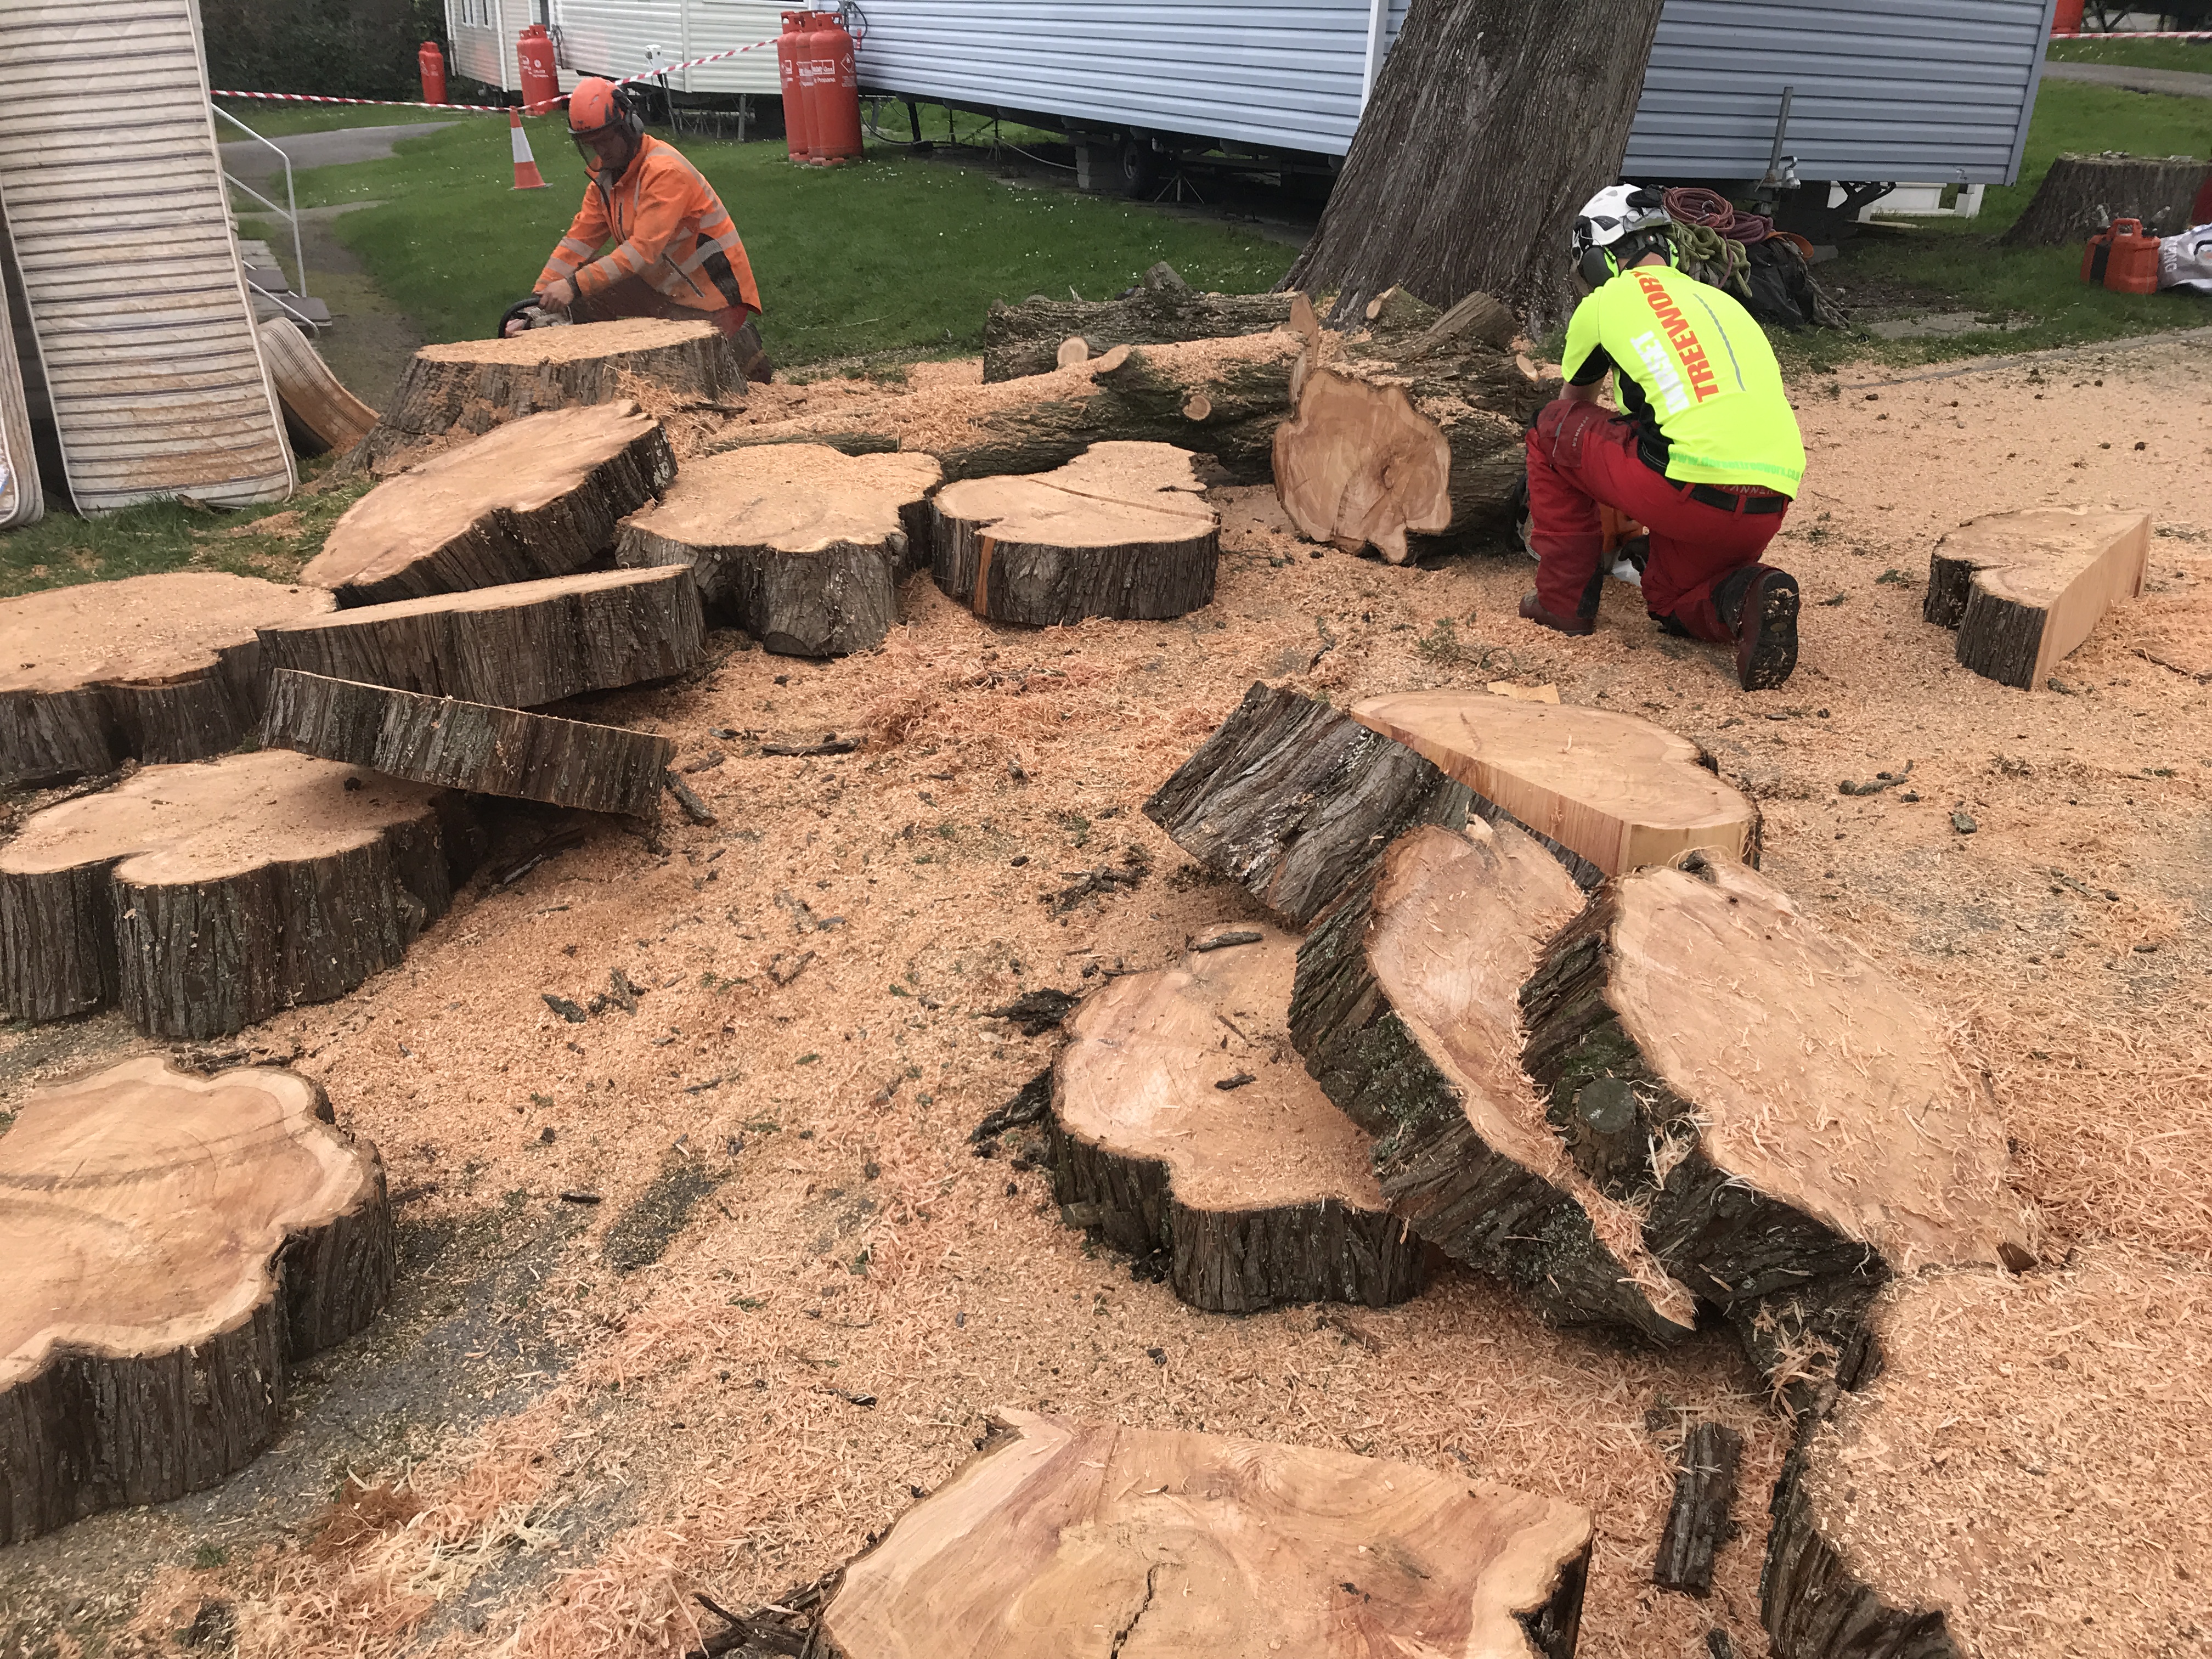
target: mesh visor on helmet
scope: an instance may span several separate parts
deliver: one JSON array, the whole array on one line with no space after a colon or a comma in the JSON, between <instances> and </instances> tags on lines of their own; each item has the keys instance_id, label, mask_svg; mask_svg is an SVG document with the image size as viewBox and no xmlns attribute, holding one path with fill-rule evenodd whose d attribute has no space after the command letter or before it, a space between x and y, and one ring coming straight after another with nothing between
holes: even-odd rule
<instances>
[{"instance_id":1,"label":"mesh visor on helmet","mask_svg":"<svg viewBox=\"0 0 2212 1659\"><path fill-rule=\"evenodd\" d=\"M641 125L624 96L611 83L598 77L588 77L580 82L568 100L569 134L587 168L596 173L604 166L613 178L621 176L641 137Z\"/></svg>"}]
</instances>

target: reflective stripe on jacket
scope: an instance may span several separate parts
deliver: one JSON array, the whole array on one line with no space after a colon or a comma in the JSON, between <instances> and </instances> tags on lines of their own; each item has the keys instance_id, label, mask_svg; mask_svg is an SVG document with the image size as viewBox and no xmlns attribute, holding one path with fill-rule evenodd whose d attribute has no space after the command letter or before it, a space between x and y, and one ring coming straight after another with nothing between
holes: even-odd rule
<instances>
[{"instance_id":1,"label":"reflective stripe on jacket","mask_svg":"<svg viewBox=\"0 0 2212 1659\"><path fill-rule=\"evenodd\" d=\"M589 295L629 277L640 277L678 304L704 311L719 311L740 302L757 313L763 307L748 259L732 221L710 184L674 146L647 135L628 170L610 186L594 172L578 214L538 277L540 289L558 279L570 279L580 295ZM601 258L592 256L611 238L617 245Z\"/></svg>"}]
</instances>

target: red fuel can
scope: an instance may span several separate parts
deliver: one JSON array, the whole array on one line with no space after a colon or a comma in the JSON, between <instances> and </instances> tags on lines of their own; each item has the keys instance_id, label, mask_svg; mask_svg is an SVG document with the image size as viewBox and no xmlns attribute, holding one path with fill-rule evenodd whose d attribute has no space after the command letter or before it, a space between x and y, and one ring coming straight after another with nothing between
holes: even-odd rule
<instances>
[{"instance_id":1,"label":"red fuel can","mask_svg":"<svg viewBox=\"0 0 2212 1659\"><path fill-rule=\"evenodd\" d=\"M532 22L522 30L516 47L523 106L526 113L540 113L555 106L560 98L554 46L544 25Z\"/></svg>"},{"instance_id":2,"label":"red fuel can","mask_svg":"<svg viewBox=\"0 0 2212 1659\"><path fill-rule=\"evenodd\" d=\"M2160 238L2143 234L2140 220L2124 219L2115 221L2107 233L2110 241L2103 282L2108 290L2123 293L2150 294L2157 291L2160 266Z\"/></svg>"},{"instance_id":3,"label":"red fuel can","mask_svg":"<svg viewBox=\"0 0 2212 1659\"><path fill-rule=\"evenodd\" d=\"M426 103L442 104L447 100L447 90L446 64L441 48L435 42L422 42L418 52L418 64L422 98Z\"/></svg>"}]
</instances>

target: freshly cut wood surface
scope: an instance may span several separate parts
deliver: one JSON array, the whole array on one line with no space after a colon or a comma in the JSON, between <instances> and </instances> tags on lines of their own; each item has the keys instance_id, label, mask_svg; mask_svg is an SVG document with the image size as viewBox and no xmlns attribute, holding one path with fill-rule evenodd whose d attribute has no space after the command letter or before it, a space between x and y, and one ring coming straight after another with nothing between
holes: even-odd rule
<instances>
[{"instance_id":1,"label":"freshly cut wood surface","mask_svg":"<svg viewBox=\"0 0 2212 1659\"><path fill-rule=\"evenodd\" d=\"M1608 875L1668 860L1693 847L1753 864L1757 860L1759 813L1752 800L1719 778L1697 744L1645 720L1614 711L1528 702L1479 693L1431 690L1371 698L1352 706L1352 718L1419 753L1515 822Z\"/></svg>"},{"instance_id":2,"label":"freshly cut wood surface","mask_svg":"<svg viewBox=\"0 0 2212 1659\"><path fill-rule=\"evenodd\" d=\"M329 1000L396 963L427 925L444 913L477 854L474 828L461 808L427 788L276 749L198 764L147 767L116 787L33 813L0 852L0 1006L11 1018L48 1021L118 1003L148 1035L198 1040L229 1033L295 1003Z\"/></svg>"},{"instance_id":3,"label":"freshly cut wood surface","mask_svg":"<svg viewBox=\"0 0 2212 1659\"><path fill-rule=\"evenodd\" d=\"M288 671L275 675L264 732L264 741L409 781L599 811L653 817L675 745L666 738L633 731Z\"/></svg>"},{"instance_id":4,"label":"freshly cut wood surface","mask_svg":"<svg viewBox=\"0 0 2212 1659\"><path fill-rule=\"evenodd\" d=\"M1350 1659L1449 1655L1452 1659L1572 1659L1593 1528L1587 1510L1498 1485L1336 1450L1122 1427L1004 1409L981 1452L848 1567L823 1613L819 1632L839 1659L1179 1659L1184 1656Z\"/></svg>"},{"instance_id":5,"label":"freshly cut wood surface","mask_svg":"<svg viewBox=\"0 0 2212 1659\"><path fill-rule=\"evenodd\" d=\"M214 1485L252 1459L273 1439L283 1419L289 1364L357 1332L383 1304L394 1273L394 1254L383 1170L375 1149L335 1129L320 1086L288 1070L245 1067L201 1077L148 1055L73 1083L33 1090L0 1144L0 1545L22 1540L104 1508L160 1502Z\"/></svg>"},{"instance_id":6,"label":"freshly cut wood surface","mask_svg":"<svg viewBox=\"0 0 2212 1659\"><path fill-rule=\"evenodd\" d=\"M933 574L942 591L990 619L1044 626L1069 624L1090 617L1162 619L1180 616L1211 602L1218 556L1218 515L1206 504L1191 452L1157 442L1105 442L1048 474L970 479L949 484L933 500Z\"/></svg>"},{"instance_id":7,"label":"freshly cut wood surface","mask_svg":"<svg viewBox=\"0 0 2212 1659\"><path fill-rule=\"evenodd\" d=\"M2063 1271L2017 1277L1989 1269L1936 1273L1893 1281L1877 1296L1840 1380L1804 1423L1774 1498L1761 1612L1778 1658L2043 1659L2186 1653L2188 1632L2212 1630L2212 1530L2203 1499L2212 1483L2212 1281L2201 1261L2096 1244L2079 1251Z\"/></svg>"},{"instance_id":8,"label":"freshly cut wood surface","mask_svg":"<svg viewBox=\"0 0 2212 1659\"><path fill-rule=\"evenodd\" d=\"M234 747L258 720L267 679L256 630L327 612L334 603L327 592L220 573L175 572L63 587L0 602L0 787L55 781L108 769L125 758L167 763L198 758Z\"/></svg>"},{"instance_id":9,"label":"freshly cut wood surface","mask_svg":"<svg viewBox=\"0 0 2212 1659\"><path fill-rule=\"evenodd\" d=\"M1928 621L1958 629L1957 656L1962 665L2000 683L2033 690L2045 686L2054 666L2081 645L2111 606L2142 596L2151 532L2148 513L2086 507L2040 507L1980 518L1944 536L1933 553L1923 613Z\"/></svg>"},{"instance_id":10,"label":"freshly cut wood surface","mask_svg":"<svg viewBox=\"0 0 2212 1659\"><path fill-rule=\"evenodd\" d=\"M1279 428L1275 440L1275 476L1279 500L1303 536L1355 554L1371 544L1390 563L1407 562L1411 533L1440 534L1451 526L1450 445L1440 428L1420 414L1403 386L1375 383L1328 368L1314 368L1302 379L1296 416Z\"/></svg>"},{"instance_id":11,"label":"freshly cut wood surface","mask_svg":"<svg viewBox=\"0 0 2212 1659\"><path fill-rule=\"evenodd\" d=\"M1164 264L1148 271L1137 290L1120 298L1101 301L1063 301L1033 295L1018 306L994 301L989 307L983 331L983 379L992 382L1048 373L1066 364L1063 345L1071 337L1085 342L1085 357L1097 356L1117 344L1149 345L1268 332L1287 325L1294 296L1286 294L1226 295L1194 291Z\"/></svg>"},{"instance_id":12,"label":"freshly cut wood surface","mask_svg":"<svg viewBox=\"0 0 2212 1659\"><path fill-rule=\"evenodd\" d=\"M316 455L333 450L349 450L368 434L377 421L377 412L351 393L337 378L295 323L280 316L263 322L257 330L264 359L276 387L294 448L301 454Z\"/></svg>"},{"instance_id":13,"label":"freshly cut wood surface","mask_svg":"<svg viewBox=\"0 0 2212 1659\"><path fill-rule=\"evenodd\" d=\"M493 704L526 708L594 690L684 674L701 661L706 626L696 585L685 569L592 572L342 611L264 631L262 640L269 666Z\"/></svg>"},{"instance_id":14,"label":"freshly cut wood surface","mask_svg":"<svg viewBox=\"0 0 2212 1659\"><path fill-rule=\"evenodd\" d=\"M572 574L610 546L617 521L668 486L676 465L659 424L628 402L550 411L517 420L379 485L346 512L301 574L302 582L334 589L342 605L365 605Z\"/></svg>"},{"instance_id":15,"label":"freshly cut wood surface","mask_svg":"<svg viewBox=\"0 0 2212 1659\"><path fill-rule=\"evenodd\" d=\"M879 645L896 619L896 585L927 555L929 495L942 472L930 455L896 453L849 455L827 446L796 442L738 447L689 463L659 504L647 506L622 522L616 556L624 566L687 565L707 599L729 610L741 626L773 653L815 657L846 654Z\"/></svg>"},{"instance_id":16,"label":"freshly cut wood surface","mask_svg":"<svg viewBox=\"0 0 2212 1659\"><path fill-rule=\"evenodd\" d=\"M1369 1137L1338 1110L1298 1065L1285 1030L1298 942L1272 928L1233 929L1206 929L1179 968L1119 977L1086 999L1066 1025L1071 1039L1054 1067L1051 1138L1060 1201L1120 1247L1141 1255L1168 1251L1177 1295L1207 1311L1248 1312L1283 1303L1327 1299L1386 1305L1415 1294L1422 1283L1423 1248L1387 1210L1368 1164ZM1213 945L1210 936L1233 931L1260 934L1252 943Z\"/></svg>"}]
</instances>

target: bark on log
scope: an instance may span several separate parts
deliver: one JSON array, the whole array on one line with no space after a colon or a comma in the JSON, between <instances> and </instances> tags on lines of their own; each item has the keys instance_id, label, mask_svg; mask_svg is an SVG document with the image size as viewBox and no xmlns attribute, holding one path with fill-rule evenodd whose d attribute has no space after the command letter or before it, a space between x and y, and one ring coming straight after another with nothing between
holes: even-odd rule
<instances>
[{"instance_id":1,"label":"bark on log","mask_svg":"<svg viewBox=\"0 0 2212 1659\"><path fill-rule=\"evenodd\" d=\"M1171 619L1207 605L1212 599L1218 556L1218 515L1206 504L1190 453L1163 443L1099 443L1049 474L969 479L947 485L931 502L933 574L941 591L988 619L1039 626L1070 624L1091 617L1125 619Z\"/></svg>"},{"instance_id":2,"label":"bark on log","mask_svg":"<svg viewBox=\"0 0 2212 1659\"><path fill-rule=\"evenodd\" d=\"M226 1035L297 1003L331 1000L398 962L422 931L444 912L481 851L477 830L464 806L430 790L280 750L259 750L199 765L149 767L112 788L35 812L0 853L0 1006L10 1018L49 1021L118 1003L147 1035L197 1040Z\"/></svg>"},{"instance_id":3,"label":"bark on log","mask_svg":"<svg viewBox=\"0 0 2212 1659\"><path fill-rule=\"evenodd\" d=\"M1549 938L1581 909L1580 890L1528 836L1475 820L1462 834L1423 825L1396 839L1372 878L1325 915L1301 947L1289 1024L1294 1042L1329 1098L1371 1137L1375 1174L1393 1212L1455 1259L1503 1279L1548 1318L1563 1324L1615 1323L1664 1340L1686 1335L1695 1322L1692 1298L1650 1259L1633 1213L1607 1200L1568 1157L1518 1062L1518 991Z\"/></svg>"},{"instance_id":4,"label":"bark on log","mask_svg":"<svg viewBox=\"0 0 2212 1659\"><path fill-rule=\"evenodd\" d=\"M574 574L610 546L618 521L669 486L676 465L659 423L627 402L559 410L520 419L380 484L348 510L329 533L321 553L301 570L302 582L334 590L342 606L368 605Z\"/></svg>"},{"instance_id":5,"label":"bark on log","mask_svg":"<svg viewBox=\"0 0 2212 1659\"><path fill-rule=\"evenodd\" d=\"M641 319L533 330L512 338L428 345L416 353L378 424L349 456L347 465L386 477L447 446L539 411L623 400L645 391L699 402L737 405L745 401L746 384L733 344L708 323Z\"/></svg>"},{"instance_id":6,"label":"bark on log","mask_svg":"<svg viewBox=\"0 0 2212 1659\"><path fill-rule=\"evenodd\" d=\"M232 749L255 727L265 695L267 673L256 630L329 611L334 601L319 588L286 586L227 574L178 572L53 589L0 604L0 787L52 782L110 769L125 758L157 763L197 759Z\"/></svg>"},{"instance_id":7,"label":"bark on log","mask_svg":"<svg viewBox=\"0 0 2212 1659\"><path fill-rule=\"evenodd\" d=\"M2000 240L2002 245L2018 246L2080 246L2117 218L2137 218L2147 235L2171 235L2191 228L2193 204L2209 176L2206 161L2191 156L2142 157L2116 155L2067 155L2056 158L2025 210Z\"/></svg>"},{"instance_id":8,"label":"bark on log","mask_svg":"<svg viewBox=\"0 0 2212 1659\"><path fill-rule=\"evenodd\" d=\"M928 538L928 496L941 472L930 456L878 453L849 456L834 447L794 442L738 447L689 464L661 501L625 519L617 534L617 561L623 566L687 565L707 599L731 611L738 623L773 653L808 657L842 656L879 646L896 618L897 584L922 561Z\"/></svg>"},{"instance_id":9,"label":"bark on log","mask_svg":"<svg viewBox=\"0 0 2212 1659\"><path fill-rule=\"evenodd\" d=\"M1122 976L1088 998L1066 1024L1071 1039L1055 1065L1048 1134L1058 1196L1070 1221L1099 1228L1108 1242L1139 1257L1166 1252L1176 1294L1206 1311L1247 1313L1284 1304L1327 1300L1385 1306L1407 1299L1422 1288L1425 1249L1386 1208L1366 1160L1367 1137L1336 1110L1290 1057L1283 1025L1298 951L1296 939L1269 928L1248 943L1218 945L1202 937L1178 969Z\"/></svg>"},{"instance_id":10,"label":"bark on log","mask_svg":"<svg viewBox=\"0 0 2212 1659\"><path fill-rule=\"evenodd\" d=\"M1717 1422L1701 1422L1690 1430L1681 1447L1674 1498L1656 1557L1652 1579L1661 1587L1703 1597L1710 1593L1717 1551L1728 1540L1729 1513L1734 1499L1742 1442L1738 1432Z\"/></svg>"},{"instance_id":11,"label":"bark on log","mask_svg":"<svg viewBox=\"0 0 2212 1659\"><path fill-rule=\"evenodd\" d=\"M288 1070L242 1067L201 1078L146 1055L79 1081L33 1091L0 1148L0 1547L32 1537L106 1508L158 1503L213 1486L258 1455L283 1425L291 1364L359 1331L384 1304L394 1273L394 1250L383 1170L374 1148L336 1129L321 1086Z\"/></svg>"},{"instance_id":12,"label":"bark on log","mask_svg":"<svg viewBox=\"0 0 2212 1659\"><path fill-rule=\"evenodd\" d=\"M279 317L264 321L256 331L283 413L289 436L296 453L312 457L334 450L349 451L368 435L376 422L378 413L353 395L335 376L301 331L289 319Z\"/></svg>"},{"instance_id":13,"label":"bark on log","mask_svg":"<svg viewBox=\"0 0 2212 1659\"><path fill-rule=\"evenodd\" d=\"M815 1640L829 1659L1065 1659L1068 1656L1283 1653L1318 1659L1423 1653L1572 1659L1593 1531L1587 1510L1493 1484L1340 1451L1097 1424L1002 1409L978 1455L848 1567L823 1612Z\"/></svg>"},{"instance_id":14,"label":"bark on log","mask_svg":"<svg viewBox=\"0 0 2212 1659\"><path fill-rule=\"evenodd\" d=\"M1202 865L1231 878L1295 926L1303 927L1368 871L1397 835L1421 823L1462 829L1468 820L1469 793L1413 752L1367 729L1340 712L1291 691L1255 683L1236 711L1145 804L1146 814Z\"/></svg>"},{"instance_id":15,"label":"bark on log","mask_svg":"<svg viewBox=\"0 0 2212 1659\"><path fill-rule=\"evenodd\" d=\"M989 307L983 335L983 376L987 383L1045 374L1064 366L1060 354L1071 337L1083 339L1088 356L1097 356L1115 345L1154 345L1267 332L1285 326L1290 318L1291 295L1227 295L1193 291L1164 264L1147 272L1139 288L1125 296L1104 301L1056 301L1036 295L1015 307L994 301Z\"/></svg>"},{"instance_id":16,"label":"bark on log","mask_svg":"<svg viewBox=\"0 0 2212 1659\"><path fill-rule=\"evenodd\" d=\"M2093 508L2039 507L1979 518L1943 537L1933 552L1923 614L1929 622L1958 629L1957 656L1962 665L2001 684L2033 690L2046 684L2052 669L2084 641L2112 604L2141 597L2147 568L2151 522L2148 513Z\"/></svg>"}]
</instances>

